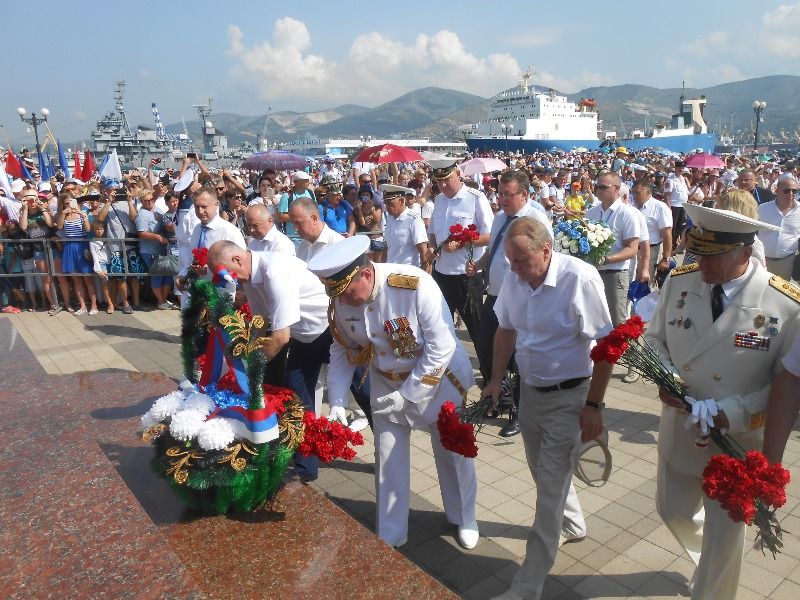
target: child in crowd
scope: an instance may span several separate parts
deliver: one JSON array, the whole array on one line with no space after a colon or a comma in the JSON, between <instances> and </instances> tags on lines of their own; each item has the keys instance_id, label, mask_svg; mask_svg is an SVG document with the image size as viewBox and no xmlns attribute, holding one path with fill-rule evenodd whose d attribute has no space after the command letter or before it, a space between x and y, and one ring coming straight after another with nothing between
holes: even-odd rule
<instances>
[{"instance_id":1,"label":"child in crowd","mask_svg":"<svg viewBox=\"0 0 800 600\"><path fill-rule=\"evenodd\" d=\"M114 313L114 305L110 295L109 288L108 272L112 256L105 237L105 222L95 218L90 225L93 238L89 243L89 248L93 263L93 271L99 278L101 282L102 293L107 306L106 311L109 315Z\"/></svg>"}]
</instances>

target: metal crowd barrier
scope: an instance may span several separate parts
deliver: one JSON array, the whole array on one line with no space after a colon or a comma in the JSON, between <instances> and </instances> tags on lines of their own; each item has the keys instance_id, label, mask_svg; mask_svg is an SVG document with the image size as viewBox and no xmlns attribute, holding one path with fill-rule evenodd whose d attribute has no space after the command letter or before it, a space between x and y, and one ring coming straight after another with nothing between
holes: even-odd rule
<instances>
[{"instance_id":1,"label":"metal crowd barrier","mask_svg":"<svg viewBox=\"0 0 800 600\"><path fill-rule=\"evenodd\" d=\"M27 276L40 277L50 276L55 284L55 277L69 277L73 276L88 277L97 277L96 273L62 273L55 270L55 259L53 253L53 245L68 242L86 242L88 247L88 242L95 238L68 238L20 239L0 238L0 243L3 247L4 253L0 267L0 280L7 278L22 278ZM37 248L44 248L47 271L43 272L37 269L31 272L20 271L15 273L6 273L5 255L9 245L35 244ZM104 238L113 251L118 250L121 245L124 249L124 256L123 263L124 273L107 273L109 278L145 277L153 277L149 272L137 273L130 273L127 257L127 249L132 248L138 251L139 238L124 238L120 239ZM58 300L59 286L53 285L53 289ZM20 263L28 259L19 258Z\"/></svg>"}]
</instances>

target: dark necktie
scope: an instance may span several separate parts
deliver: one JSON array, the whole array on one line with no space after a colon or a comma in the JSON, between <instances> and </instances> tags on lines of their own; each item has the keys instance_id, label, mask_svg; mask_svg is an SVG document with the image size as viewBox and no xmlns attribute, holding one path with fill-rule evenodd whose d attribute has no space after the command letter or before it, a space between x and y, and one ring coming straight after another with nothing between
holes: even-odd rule
<instances>
[{"instance_id":1,"label":"dark necktie","mask_svg":"<svg viewBox=\"0 0 800 600\"><path fill-rule=\"evenodd\" d=\"M723 311L723 298L724 292L721 284L717 284L712 289L711 303L712 317L715 322Z\"/></svg>"},{"instance_id":2,"label":"dark necktie","mask_svg":"<svg viewBox=\"0 0 800 600\"><path fill-rule=\"evenodd\" d=\"M197 248L203 248L207 246L205 246L206 240L206 235L210 228L206 225L203 225L200 233Z\"/></svg>"},{"instance_id":3,"label":"dark necktie","mask_svg":"<svg viewBox=\"0 0 800 600\"><path fill-rule=\"evenodd\" d=\"M483 278L486 285L488 286L489 282L489 272L494 257L502 241L504 232L510 224L516 217L516 216L507 217L507 219L501 227L491 247L486 265L483 272Z\"/></svg>"}]
</instances>

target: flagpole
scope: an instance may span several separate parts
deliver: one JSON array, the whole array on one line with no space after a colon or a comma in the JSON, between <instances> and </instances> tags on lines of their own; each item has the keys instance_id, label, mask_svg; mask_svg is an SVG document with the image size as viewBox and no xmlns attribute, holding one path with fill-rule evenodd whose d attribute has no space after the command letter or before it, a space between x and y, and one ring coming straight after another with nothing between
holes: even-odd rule
<instances>
[{"instance_id":1,"label":"flagpole","mask_svg":"<svg viewBox=\"0 0 800 600\"><path fill-rule=\"evenodd\" d=\"M8 135L4 125L0 125L1 130L2 129L5 140L7 145L7 149L11 150L12 149L11 142Z\"/></svg>"}]
</instances>

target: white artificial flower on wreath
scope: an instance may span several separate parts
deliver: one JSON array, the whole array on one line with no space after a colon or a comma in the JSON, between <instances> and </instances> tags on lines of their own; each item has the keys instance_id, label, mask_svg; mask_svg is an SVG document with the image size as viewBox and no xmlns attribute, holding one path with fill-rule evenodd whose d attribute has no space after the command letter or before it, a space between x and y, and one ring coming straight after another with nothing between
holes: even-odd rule
<instances>
[{"instance_id":1,"label":"white artificial flower on wreath","mask_svg":"<svg viewBox=\"0 0 800 600\"><path fill-rule=\"evenodd\" d=\"M183 405L183 392L179 391L174 391L157 399L148 412L151 418L158 422L162 421L182 409Z\"/></svg>"},{"instance_id":2,"label":"white artificial flower on wreath","mask_svg":"<svg viewBox=\"0 0 800 600\"><path fill-rule=\"evenodd\" d=\"M185 400L183 406L183 410L194 410L208 414L216 408L214 401L208 395L198 392L191 392Z\"/></svg>"},{"instance_id":3,"label":"white artificial flower on wreath","mask_svg":"<svg viewBox=\"0 0 800 600\"><path fill-rule=\"evenodd\" d=\"M572 240L570 243L569 248L571 254L577 255L579 251L579 244L577 240Z\"/></svg>"},{"instance_id":4,"label":"white artificial flower on wreath","mask_svg":"<svg viewBox=\"0 0 800 600\"><path fill-rule=\"evenodd\" d=\"M172 415L170 426L170 433L175 440L183 441L187 441L195 437L205 421L206 415L200 411L194 410L183 410Z\"/></svg>"},{"instance_id":5,"label":"white artificial flower on wreath","mask_svg":"<svg viewBox=\"0 0 800 600\"><path fill-rule=\"evenodd\" d=\"M197 441L201 448L205 450L221 450L227 447L234 440L235 436L233 429L227 419L223 418L215 418L206 421L202 424L197 433Z\"/></svg>"},{"instance_id":6,"label":"white artificial flower on wreath","mask_svg":"<svg viewBox=\"0 0 800 600\"><path fill-rule=\"evenodd\" d=\"M590 232L587 236L587 240L591 243L593 243L597 241L597 236L594 232Z\"/></svg>"}]
</instances>

